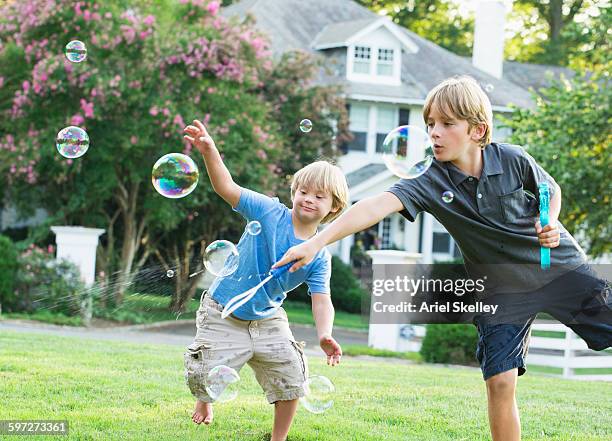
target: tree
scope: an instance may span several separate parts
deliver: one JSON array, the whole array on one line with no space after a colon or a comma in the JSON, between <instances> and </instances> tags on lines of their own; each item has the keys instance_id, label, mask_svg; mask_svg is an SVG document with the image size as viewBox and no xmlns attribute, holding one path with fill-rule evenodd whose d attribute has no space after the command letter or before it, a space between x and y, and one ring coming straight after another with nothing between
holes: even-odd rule
<instances>
[{"instance_id":1,"label":"tree","mask_svg":"<svg viewBox=\"0 0 612 441\"><path fill-rule=\"evenodd\" d=\"M0 156L5 196L25 215L42 206L51 216L38 231L39 237L48 236L48 224L60 223L106 228L98 253L99 268L107 274L116 273L114 302L120 303L136 272L155 255L167 267L179 268L172 306L178 312L195 289L199 277L188 276L201 268L201 247L225 234L237 239L241 221L212 190L205 175L201 175L197 190L184 199L168 200L156 193L150 183L153 163L164 154L175 151L191 154L190 146L182 142L182 128L196 117L207 123L237 183L261 191L275 191L282 175L293 170L275 165L291 155L294 167L312 158L312 151L283 151L292 138L276 119L283 106L276 108L279 92L286 90L287 102L313 103L311 116L328 135L332 122L326 115L343 115L344 106L323 89L309 92L306 75L301 89L283 82L282 68L274 65L265 40L249 24L225 20L218 16L219 1L156 2L154 11L148 2L40 0L10 3L0 11L0 89ZM58 130L70 124L85 128L92 142L86 155L73 161L60 157L52 144ZM63 55L64 44L75 38L87 42L88 59L79 65L68 62ZM200 155L192 155L201 171L205 171ZM292 115L296 127L300 116Z\"/></svg>"},{"instance_id":2,"label":"tree","mask_svg":"<svg viewBox=\"0 0 612 441\"><path fill-rule=\"evenodd\" d=\"M587 79L584 73L570 80L563 79L554 83L550 88L539 91L541 95L533 95L538 105L535 110L516 109L511 119L506 122L513 130L511 141L528 147L529 152L555 179L562 189L563 204L560 219L569 231L577 235L582 246L590 256L596 257L612 251L612 221L610 175L612 164L610 124L612 120L610 105L612 97L607 73L610 67L609 62L606 67L591 71Z\"/></svg>"},{"instance_id":3,"label":"tree","mask_svg":"<svg viewBox=\"0 0 612 441\"><path fill-rule=\"evenodd\" d=\"M400 1L396 0L358 0L359 3L375 12L386 15L394 22L454 53L464 56L470 56L472 52L474 24L474 16L464 15L461 11L461 6L457 1L449 0Z\"/></svg>"}]
</instances>

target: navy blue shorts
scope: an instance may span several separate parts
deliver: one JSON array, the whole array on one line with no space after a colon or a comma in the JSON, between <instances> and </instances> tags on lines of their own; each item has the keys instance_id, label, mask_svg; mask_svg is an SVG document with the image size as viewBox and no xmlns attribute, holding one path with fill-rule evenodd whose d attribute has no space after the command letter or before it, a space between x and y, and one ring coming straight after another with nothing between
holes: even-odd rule
<instances>
[{"instance_id":1,"label":"navy blue shorts","mask_svg":"<svg viewBox=\"0 0 612 441\"><path fill-rule=\"evenodd\" d=\"M507 294L499 298L493 297L487 301L515 306L511 320L501 320L485 314L474 317L474 323L478 328L479 338L476 353L485 380L497 374L516 368L519 376L526 372L525 358L528 350L531 326L538 312L546 312L568 326L586 342L589 348L599 351L612 346L612 291L609 282L596 276L588 265L584 265L575 270L568 272L539 290L524 294Z\"/></svg>"}]
</instances>

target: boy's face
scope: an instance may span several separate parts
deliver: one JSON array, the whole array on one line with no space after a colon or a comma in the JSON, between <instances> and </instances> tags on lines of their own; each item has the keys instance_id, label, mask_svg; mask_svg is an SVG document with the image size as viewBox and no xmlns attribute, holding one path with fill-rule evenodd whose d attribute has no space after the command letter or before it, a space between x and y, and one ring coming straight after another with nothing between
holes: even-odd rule
<instances>
[{"instance_id":1,"label":"boy's face","mask_svg":"<svg viewBox=\"0 0 612 441\"><path fill-rule=\"evenodd\" d=\"M307 223L319 222L331 212L337 211L337 208L332 208L333 200L329 192L314 188L310 188L305 186L298 186L293 198L293 209L296 215L302 222Z\"/></svg>"},{"instance_id":2,"label":"boy's face","mask_svg":"<svg viewBox=\"0 0 612 441\"><path fill-rule=\"evenodd\" d=\"M484 133L484 127L475 127L470 130L468 122L454 117L445 116L440 113L436 105L433 105L427 120L428 132L434 143L434 156L439 161L453 161L458 159L465 155L470 149L479 148L478 142Z\"/></svg>"}]
</instances>

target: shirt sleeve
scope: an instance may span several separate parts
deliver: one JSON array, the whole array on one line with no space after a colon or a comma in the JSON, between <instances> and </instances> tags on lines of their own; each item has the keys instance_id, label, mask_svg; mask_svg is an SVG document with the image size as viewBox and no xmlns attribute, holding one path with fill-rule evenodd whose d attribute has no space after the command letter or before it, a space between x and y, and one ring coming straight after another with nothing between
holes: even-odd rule
<instances>
[{"instance_id":1,"label":"shirt sleeve","mask_svg":"<svg viewBox=\"0 0 612 441\"><path fill-rule=\"evenodd\" d=\"M539 196L538 185L544 182L548 182L549 186L549 192L551 197L555 194L556 188L556 182L536 161L531 155L524 150L521 157L523 176L523 188L533 193L539 201Z\"/></svg>"},{"instance_id":2,"label":"shirt sleeve","mask_svg":"<svg viewBox=\"0 0 612 441\"><path fill-rule=\"evenodd\" d=\"M404 207L400 214L413 223L419 213L427 210L427 205L426 176L422 175L415 179L402 179L392 186L387 191L395 195L400 200Z\"/></svg>"},{"instance_id":3,"label":"shirt sleeve","mask_svg":"<svg viewBox=\"0 0 612 441\"><path fill-rule=\"evenodd\" d=\"M324 251L324 256L318 259L311 272L306 279L306 283L308 287L308 294L311 295L314 293L321 294L330 294L331 266L331 255L326 248Z\"/></svg>"},{"instance_id":4,"label":"shirt sleeve","mask_svg":"<svg viewBox=\"0 0 612 441\"><path fill-rule=\"evenodd\" d=\"M242 215L247 221L260 219L264 215L278 207L280 204L278 198L272 198L252 190L241 188L241 195L238 203L234 210Z\"/></svg>"}]
</instances>

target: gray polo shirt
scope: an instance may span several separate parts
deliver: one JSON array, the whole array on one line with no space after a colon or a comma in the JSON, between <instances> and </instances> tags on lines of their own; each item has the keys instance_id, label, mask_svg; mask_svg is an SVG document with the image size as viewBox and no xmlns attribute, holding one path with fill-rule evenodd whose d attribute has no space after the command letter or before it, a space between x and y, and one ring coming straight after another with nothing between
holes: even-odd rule
<instances>
[{"instance_id":1,"label":"gray polo shirt","mask_svg":"<svg viewBox=\"0 0 612 441\"><path fill-rule=\"evenodd\" d=\"M422 211L432 214L448 231L459 246L468 270L474 265L504 264L513 275L527 283L520 290L527 286L535 289L559 275L552 270L545 274L539 270L540 258L540 247L535 229L539 206L538 183L548 181L552 197L555 187L555 181L522 147L508 144L491 143L482 151L483 169L480 177L468 176L451 163L434 160L429 170L415 179L402 179L387 190L399 198L404 207L401 214L410 221L414 221L417 214ZM560 222L560 246L551 250L551 266L567 271L586 263L586 254ZM447 191L454 193L452 202L444 202L442 194ZM525 266L529 266L534 270L532 276L525 273Z\"/></svg>"}]
</instances>

